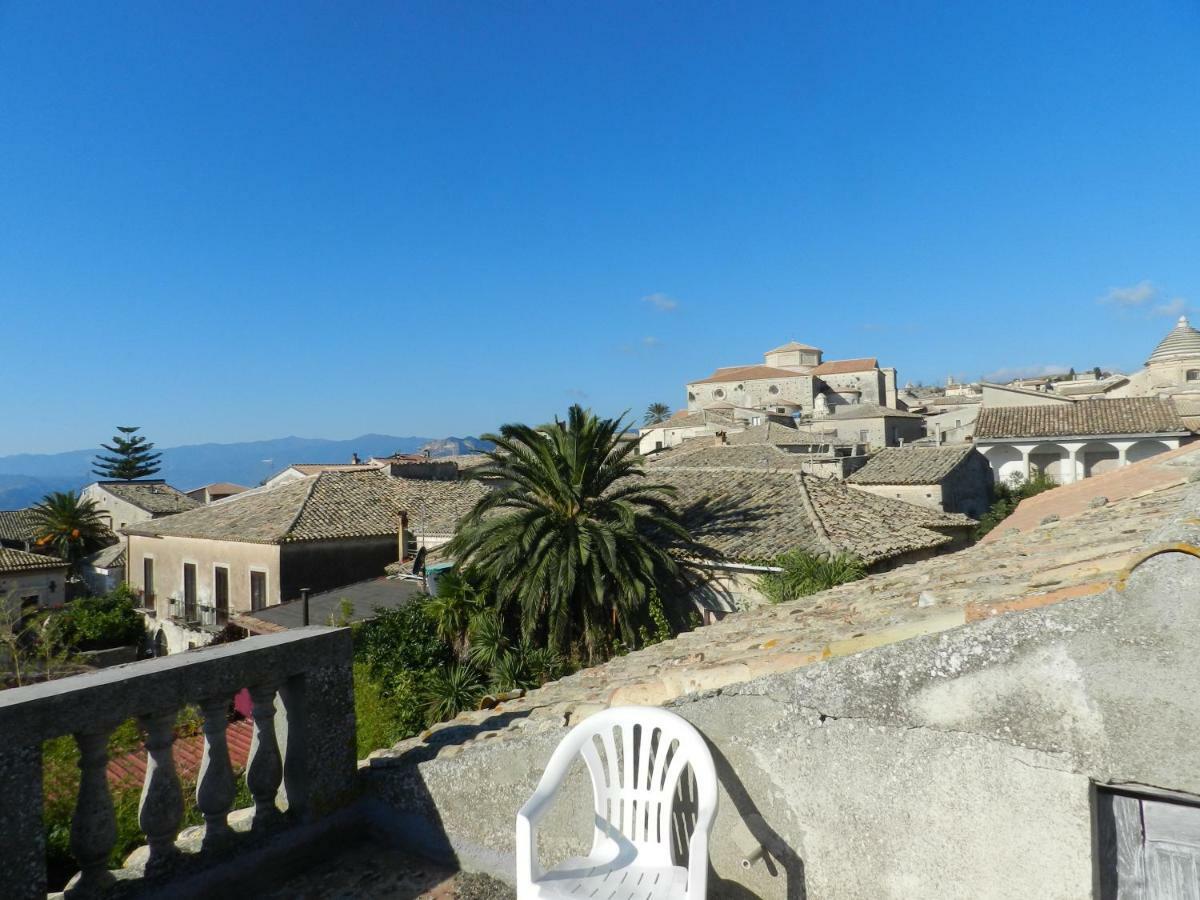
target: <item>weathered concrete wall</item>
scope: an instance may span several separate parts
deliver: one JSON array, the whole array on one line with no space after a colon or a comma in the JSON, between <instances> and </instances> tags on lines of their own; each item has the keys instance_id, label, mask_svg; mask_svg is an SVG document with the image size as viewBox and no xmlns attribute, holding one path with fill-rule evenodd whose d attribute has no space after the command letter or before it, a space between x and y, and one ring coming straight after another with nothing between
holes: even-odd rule
<instances>
[{"instance_id":1,"label":"weathered concrete wall","mask_svg":"<svg viewBox=\"0 0 1200 900\"><path fill-rule=\"evenodd\" d=\"M229 569L229 610L231 614L251 611L250 571L261 571L267 575L267 606L280 603L280 550L278 545L246 543L166 536L160 537L130 535L127 556L129 561L127 579L133 589L144 592L144 558L154 558L154 579L155 609L160 620L169 617L169 598L183 599L183 563L188 562L196 565L197 604L214 605L215 567L220 566Z\"/></svg>"},{"instance_id":2,"label":"weathered concrete wall","mask_svg":"<svg viewBox=\"0 0 1200 900\"><path fill-rule=\"evenodd\" d=\"M281 602L298 599L302 588L310 588L314 593L384 575L386 566L399 558L400 539L398 534L364 538L298 542L283 544L279 549L280 588Z\"/></svg>"},{"instance_id":3,"label":"weathered concrete wall","mask_svg":"<svg viewBox=\"0 0 1200 900\"><path fill-rule=\"evenodd\" d=\"M8 602L10 615L20 615L24 601L36 598L37 608L60 607L65 603L65 584L68 568L64 565L61 569L40 569L23 572L12 571L0 573L0 602Z\"/></svg>"},{"instance_id":4,"label":"weathered concrete wall","mask_svg":"<svg viewBox=\"0 0 1200 900\"><path fill-rule=\"evenodd\" d=\"M711 846L714 897L815 898L1085 898L1093 896L1096 847L1092 822L1092 783L1141 784L1200 796L1200 705L1194 697L1200 678L1200 559L1178 552L1154 557L1135 570L1125 589L1027 612L1012 614L675 702L674 708L698 726L712 744L722 784L721 805ZM528 797L567 724L551 718L514 716L485 732L469 725L435 733L437 741L464 746L419 748L362 773L391 827L429 851L457 856L461 864L512 878L514 813ZM580 776L570 787L541 834L548 861L584 848L589 789ZM1197 541L1200 528L1180 525L1161 539ZM757 841L770 856L746 870L739 864Z\"/></svg>"}]
</instances>

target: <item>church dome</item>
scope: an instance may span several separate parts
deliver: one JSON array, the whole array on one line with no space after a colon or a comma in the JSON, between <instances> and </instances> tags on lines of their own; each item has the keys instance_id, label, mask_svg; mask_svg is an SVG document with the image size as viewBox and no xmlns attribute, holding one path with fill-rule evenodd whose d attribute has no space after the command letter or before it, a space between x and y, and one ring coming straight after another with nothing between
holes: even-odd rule
<instances>
[{"instance_id":1,"label":"church dome","mask_svg":"<svg viewBox=\"0 0 1200 900\"><path fill-rule=\"evenodd\" d=\"M1150 356L1147 365L1166 363L1182 359L1200 359L1200 331L1192 327L1185 316L1181 316L1177 324L1158 345Z\"/></svg>"}]
</instances>

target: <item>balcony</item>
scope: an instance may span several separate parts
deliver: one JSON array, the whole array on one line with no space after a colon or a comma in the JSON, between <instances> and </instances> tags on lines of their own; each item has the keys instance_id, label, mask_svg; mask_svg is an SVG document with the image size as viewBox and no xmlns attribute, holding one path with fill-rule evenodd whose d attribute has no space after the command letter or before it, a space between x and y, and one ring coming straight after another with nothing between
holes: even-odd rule
<instances>
[{"instance_id":1,"label":"balcony","mask_svg":"<svg viewBox=\"0 0 1200 900\"><path fill-rule=\"evenodd\" d=\"M165 883L187 885L237 855L266 852L270 846L319 832L321 822L353 799L356 766L350 633L346 630L314 626L0 692L0 889L5 900L41 900L46 897L47 879L43 821L42 742L71 732L80 749L80 786L71 833L71 851L82 867L65 892L68 898L135 893ZM134 716L143 730L148 757L138 819L148 846L143 865L112 872L106 862L116 840L116 821L106 773L108 737L117 725ZM195 801L205 820L199 848L191 851L177 844L183 809L181 788L173 759L174 725L179 708L198 705L203 719L204 748ZM244 778L255 805L230 822L236 783L226 744L226 710L235 693L248 687L253 704L253 740Z\"/></svg>"}]
</instances>

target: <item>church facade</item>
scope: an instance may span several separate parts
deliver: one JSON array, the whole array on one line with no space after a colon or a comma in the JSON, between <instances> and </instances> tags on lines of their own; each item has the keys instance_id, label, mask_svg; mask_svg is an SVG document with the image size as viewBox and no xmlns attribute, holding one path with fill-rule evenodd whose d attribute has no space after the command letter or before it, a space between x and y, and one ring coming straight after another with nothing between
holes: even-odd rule
<instances>
[{"instance_id":1,"label":"church facade","mask_svg":"<svg viewBox=\"0 0 1200 900\"><path fill-rule=\"evenodd\" d=\"M895 368L881 368L874 357L825 361L821 349L794 341L764 353L764 363L719 368L711 376L687 383L687 410L692 411L728 406L761 410L772 413L820 419L837 407L864 404L892 408L899 408Z\"/></svg>"}]
</instances>

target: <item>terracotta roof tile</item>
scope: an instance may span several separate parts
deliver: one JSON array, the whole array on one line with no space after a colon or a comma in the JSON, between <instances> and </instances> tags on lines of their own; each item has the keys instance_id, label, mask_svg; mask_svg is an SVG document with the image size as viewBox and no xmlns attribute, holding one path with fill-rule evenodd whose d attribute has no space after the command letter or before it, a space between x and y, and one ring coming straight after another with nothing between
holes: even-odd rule
<instances>
[{"instance_id":1,"label":"terracotta roof tile","mask_svg":"<svg viewBox=\"0 0 1200 900\"><path fill-rule=\"evenodd\" d=\"M36 515L32 509L20 509L18 510L0 510L0 540L27 542L34 541L39 536L36 521Z\"/></svg>"},{"instance_id":2,"label":"terracotta roof tile","mask_svg":"<svg viewBox=\"0 0 1200 900\"><path fill-rule=\"evenodd\" d=\"M199 505L197 501L161 480L153 481L102 481L97 483L100 488L112 495L154 515L170 515L193 509Z\"/></svg>"},{"instance_id":3,"label":"terracotta roof tile","mask_svg":"<svg viewBox=\"0 0 1200 900\"><path fill-rule=\"evenodd\" d=\"M748 380L760 380L804 377L803 373L764 365L750 365L717 370L713 375L691 383L695 384L737 382Z\"/></svg>"},{"instance_id":4,"label":"terracotta roof tile","mask_svg":"<svg viewBox=\"0 0 1200 900\"><path fill-rule=\"evenodd\" d=\"M980 412L975 425L975 440L1006 438L1046 438L1130 434L1179 434L1187 431L1172 401L1155 398L1111 398L1074 401L1066 404L1001 407L984 407Z\"/></svg>"},{"instance_id":5,"label":"terracotta roof tile","mask_svg":"<svg viewBox=\"0 0 1200 900\"><path fill-rule=\"evenodd\" d=\"M970 444L933 447L913 446L886 448L873 455L863 467L848 477L847 481L858 484L892 484L921 485L938 484L976 451Z\"/></svg>"},{"instance_id":6,"label":"terracotta roof tile","mask_svg":"<svg viewBox=\"0 0 1200 900\"><path fill-rule=\"evenodd\" d=\"M937 529L960 528L973 524L968 517L934 510L852 489L836 480L788 472L722 468L678 467L654 467L650 482L673 485L683 520L695 536L727 561L762 561L799 548L814 553L845 552L856 554L869 565L914 551L932 549L951 543L952 538Z\"/></svg>"},{"instance_id":7,"label":"terracotta roof tile","mask_svg":"<svg viewBox=\"0 0 1200 900\"><path fill-rule=\"evenodd\" d=\"M398 534L401 512L408 513L410 527L421 525L438 533L453 529L455 523L488 489L481 484L468 481L433 481L392 478L372 468L366 471L326 472L269 489L246 492L222 502L158 520L126 527L126 533L137 535L191 537L254 543L274 543Z\"/></svg>"},{"instance_id":8,"label":"terracotta roof tile","mask_svg":"<svg viewBox=\"0 0 1200 900\"><path fill-rule=\"evenodd\" d=\"M36 570L66 568L68 563L56 557L26 552L21 550L0 547L0 571L31 571Z\"/></svg>"},{"instance_id":9,"label":"terracotta roof tile","mask_svg":"<svg viewBox=\"0 0 1200 900\"><path fill-rule=\"evenodd\" d=\"M826 361L812 370L812 374L818 376L859 372L872 370L877 368L877 358L872 357L852 359Z\"/></svg>"}]
</instances>

